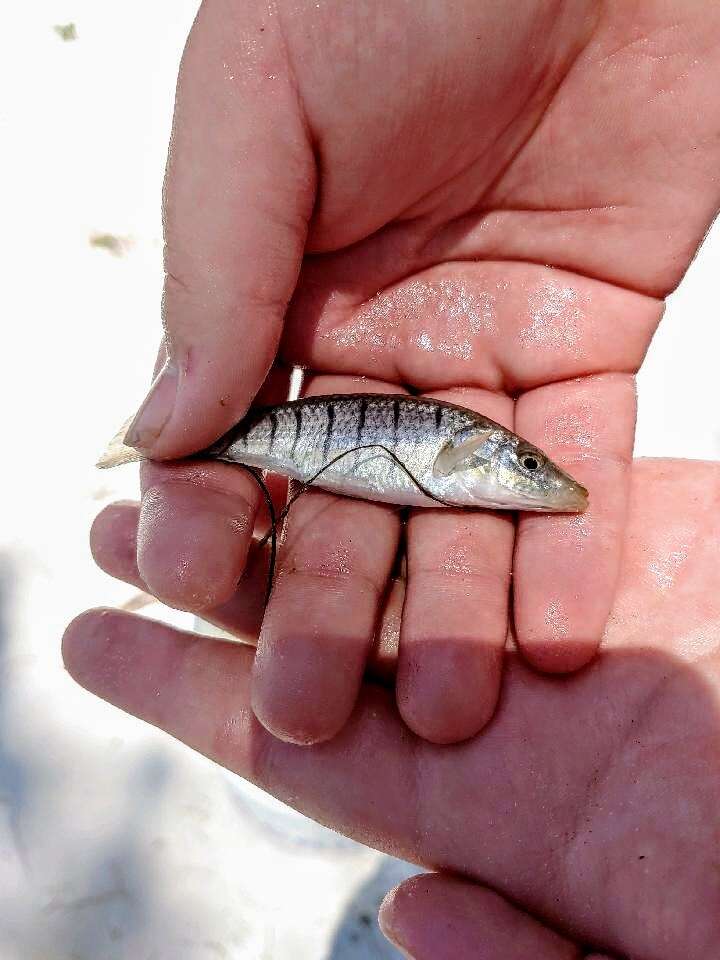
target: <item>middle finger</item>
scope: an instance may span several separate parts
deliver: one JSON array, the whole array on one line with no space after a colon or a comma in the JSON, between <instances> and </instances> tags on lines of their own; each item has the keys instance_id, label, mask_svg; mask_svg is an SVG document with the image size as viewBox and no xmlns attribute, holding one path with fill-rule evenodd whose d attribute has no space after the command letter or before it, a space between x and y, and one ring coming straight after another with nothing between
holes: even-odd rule
<instances>
[{"instance_id":1,"label":"middle finger","mask_svg":"<svg viewBox=\"0 0 720 960\"><path fill-rule=\"evenodd\" d=\"M329 739L341 729L352 711L359 690L397 548L400 526L399 516L392 507L309 490L292 508L280 551L277 576L260 633L252 675L252 707L258 719L272 734L286 741L308 744ZM348 392L397 392L397 387L346 378L317 377L305 394L324 394Z\"/></svg>"},{"instance_id":2,"label":"middle finger","mask_svg":"<svg viewBox=\"0 0 720 960\"><path fill-rule=\"evenodd\" d=\"M408 581L400 638L397 683L398 706L407 725L425 739L439 743L457 742L474 735L492 718L500 687L503 651L506 644L510 579L514 531L512 515L498 511L458 511L450 509L416 509L408 524ZM434 397L471 408L511 428L514 402L508 397L478 389L437 392Z\"/></svg>"}]
</instances>

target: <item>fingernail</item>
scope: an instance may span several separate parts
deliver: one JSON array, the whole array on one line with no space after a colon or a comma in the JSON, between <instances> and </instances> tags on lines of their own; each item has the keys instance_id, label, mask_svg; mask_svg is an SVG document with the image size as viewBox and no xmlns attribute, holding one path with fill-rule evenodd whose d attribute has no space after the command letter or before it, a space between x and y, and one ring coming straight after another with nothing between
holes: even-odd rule
<instances>
[{"instance_id":1,"label":"fingernail","mask_svg":"<svg viewBox=\"0 0 720 960\"><path fill-rule=\"evenodd\" d=\"M131 424L124 438L123 443L144 452L148 452L160 435L171 415L176 398L178 382L178 370L169 357L154 381L148 394Z\"/></svg>"}]
</instances>

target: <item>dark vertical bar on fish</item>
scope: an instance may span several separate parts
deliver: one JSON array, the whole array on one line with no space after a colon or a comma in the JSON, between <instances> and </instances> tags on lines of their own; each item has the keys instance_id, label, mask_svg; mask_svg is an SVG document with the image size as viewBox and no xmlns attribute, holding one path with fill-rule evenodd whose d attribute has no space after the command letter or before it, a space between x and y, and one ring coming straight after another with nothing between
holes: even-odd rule
<instances>
[{"instance_id":1,"label":"dark vertical bar on fish","mask_svg":"<svg viewBox=\"0 0 720 960\"><path fill-rule=\"evenodd\" d=\"M297 445L302 429L302 422L303 418L302 411L302 406L296 405L293 409L295 425L295 430L290 452L290 459L295 460Z\"/></svg>"},{"instance_id":2,"label":"dark vertical bar on fish","mask_svg":"<svg viewBox=\"0 0 720 960\"><path fill-rule=\"evenodd\" d=\"M269 416L270 427L268 447L268 452L271 456L273 450L273 446L277 430L277 415L275 411L270 411Z\"/></svg>"},{"instance_id":3,"label":"dark vertical bar on fish","mask_svg":"<svg viewBox=\"0 0 720 960\"><path fill-rule=\"evenodd\" d=\"M393 450L396 450L398 442L398 437L400 418L400 401L397 397L393 402Z\"/></svg>"},{"instance_id":4,"label":"dark vertical bar on fish","mask_svg":"<svg viewBox=\"0 0 720 960\"><path fill-rule=\"evenodd\" d=\"M335 405L332 401L327 404L326 412L327 414L327 423L323 447L323 456L326 463L329 458L329 454L333 439L333 430L335 418Z\"/></svg>"},{"instance_id":5,"label":"dark vertical bar on fish","mask_svg":"<svg viewBox=\"0 0 720 960\"><path fill-rule=\"evenodd\" d=\"M367 398L364 396L359 399L358 425L357 428L357 446L361 446L363 443L363 437L365 426L368 402Z\"/></svg>"}]
</instances>

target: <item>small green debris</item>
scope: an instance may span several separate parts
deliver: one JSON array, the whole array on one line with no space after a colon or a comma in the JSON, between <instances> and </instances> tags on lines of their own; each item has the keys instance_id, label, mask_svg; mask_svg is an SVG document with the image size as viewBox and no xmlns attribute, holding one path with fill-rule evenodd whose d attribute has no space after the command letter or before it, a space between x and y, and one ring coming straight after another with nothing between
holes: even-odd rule
<instances>
[{"instance_id":1,"label":"small green debris","mask_svg":"<svg viewBox=\"0 0 720 960\"><path fill-rule=\"evenodd\" d=\"M122 257L125 253L129 244L128 239L109 233L94 233L89 238L89 242L92 247L105 250L117 257Z\"/></svg>"},{"instance_id":2,"label":"small green debris","mask_svg":"<svg viewBox=\"0 0 720 960\"><path fill-rule=\"evenodd\" d=\"M69 42L77 40L77 31L75 23L71 23L56 25L53 28L56 34L65 42Z\"/></svg>"}]
</instances>

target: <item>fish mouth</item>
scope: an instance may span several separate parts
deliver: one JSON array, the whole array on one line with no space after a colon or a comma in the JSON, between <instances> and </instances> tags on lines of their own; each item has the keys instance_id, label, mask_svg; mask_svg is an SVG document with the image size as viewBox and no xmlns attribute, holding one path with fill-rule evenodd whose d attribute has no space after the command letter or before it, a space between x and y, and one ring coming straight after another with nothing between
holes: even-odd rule
<instances>
[{"instance_id":1,"label":"fish mouth","mask_svg":"<svg viewBox=\"0 0 720 960\"><path fill-rule=\"evenodd\" d=\"M522 498L519 502L498 504L498 508L513 509L522 512L552 514L579 514L585 512L589 503L589 495L587 489L573 480L551 494L544 493L530 498Z\"/></svg>"},{"instance_id":2,"label":"fish mouth","mask_svg":"<svg viewBox=\"0 0 720 960\"><path fill-rule=\"evenodd\" d=\"M553 501L552 508L553 512L562 513L582 513L587 509L589 502L589 495L587 489L575 481L573 481L566 486L556 500Z\"/></svg>"}]
</instances>

